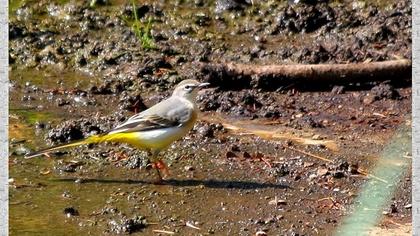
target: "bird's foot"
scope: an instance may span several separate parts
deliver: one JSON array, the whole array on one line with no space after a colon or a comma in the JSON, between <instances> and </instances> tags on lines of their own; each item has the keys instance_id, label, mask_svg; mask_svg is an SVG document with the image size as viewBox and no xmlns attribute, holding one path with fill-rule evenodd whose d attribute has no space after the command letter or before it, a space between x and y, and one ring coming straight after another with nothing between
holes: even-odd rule
<instances>
[{"instance_id":1,"label":"bird's foot","mask_svg":"<svg viewBox=\"0 0 420 236\"><path fill-rule=\"evenodd\" d=\"M170 174L168 169L164 162L160 160L159 160L155 162L154 162L149 165L151 168L156 169L158 177L158 180L154 183L162 183L162 182L165 178L169 176L169 174Z\"/></svg>"}]
</instances>

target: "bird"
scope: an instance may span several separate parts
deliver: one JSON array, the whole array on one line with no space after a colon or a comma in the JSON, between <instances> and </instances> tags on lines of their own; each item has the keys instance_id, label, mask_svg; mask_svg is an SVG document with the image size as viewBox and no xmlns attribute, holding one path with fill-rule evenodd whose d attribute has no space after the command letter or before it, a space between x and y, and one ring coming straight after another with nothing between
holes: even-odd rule
<instances>
[{"instance_id":1,"label":"bird","mask_svg":"<svg viewBox=\"0 0 420 236\"><path fill-rule=\"evenodd\" d=\"M73 147L81 145L105 142L126 143L135 147L141 150L147 150L151 155L151 159L152 167L157 170L159 180L163 180L159 169L167 170L164 162L158 159L159 153L175 141L186 135L193 127L197 119L198 113L198 108L196 102L196 98L199 90L211 84L203 83L193 79L186 79L177 84L171 96L164 100L141 112L130 117L124 122L116 126L112 129L104 133L88 137L84 139L64 144L51 147L27 154L25 157L27 159L43 155L48 155L50 152L65 148Z\"/></svg>"}]
</instances>

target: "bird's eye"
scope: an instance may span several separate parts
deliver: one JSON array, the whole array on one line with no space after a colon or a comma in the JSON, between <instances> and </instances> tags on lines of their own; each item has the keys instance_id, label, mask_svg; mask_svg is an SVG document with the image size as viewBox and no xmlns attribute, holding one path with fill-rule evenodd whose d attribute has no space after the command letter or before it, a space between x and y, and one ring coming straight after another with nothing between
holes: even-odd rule
<instances>
[{"instance_id":1,"label":"bird's eye","mask_svg":"<svg viewBox=\"0 0 420 236\"><path fill-rule=\"evenodd\" d=\"M192 88L192 86L188 85L186 85L185 88L187 90L191 90Z\"/></svg>"}]
</instances>

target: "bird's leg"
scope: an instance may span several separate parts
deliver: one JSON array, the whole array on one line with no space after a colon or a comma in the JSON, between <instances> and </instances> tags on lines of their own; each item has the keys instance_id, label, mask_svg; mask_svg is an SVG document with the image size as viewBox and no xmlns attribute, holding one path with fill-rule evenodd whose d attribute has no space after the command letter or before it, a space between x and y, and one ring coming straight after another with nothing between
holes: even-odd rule
<instances>
[{"instance_id":1,"label":"bird's leg","mask_svg":"<svg viewBox=\"0 0 420 236\"><path fill-rule=\"evenodd\" d=\"M158 177L159 177L158 182L160 182L163 180L161 172L162 169L163 173L163 177L166 177L168 174L168 170L164 162L163 161L158 159L159 150L152 150L152 156L151 161L152 163L150 164L153 169L157 169L156 170Z\"/></svg>"},{"instance_id":2,"label":"bird's leg","mask_svg":"<svg viewBox=\"0 0 420 236\"><path fill-rule=\"evenodd\" d=\"M163 176L166 177L169 175L169 171L165 163L161 160L156 160L158 161L154 162L155 167L159 172L160 174L160 169L163 173Z\"/></svg>"}]
</instances>

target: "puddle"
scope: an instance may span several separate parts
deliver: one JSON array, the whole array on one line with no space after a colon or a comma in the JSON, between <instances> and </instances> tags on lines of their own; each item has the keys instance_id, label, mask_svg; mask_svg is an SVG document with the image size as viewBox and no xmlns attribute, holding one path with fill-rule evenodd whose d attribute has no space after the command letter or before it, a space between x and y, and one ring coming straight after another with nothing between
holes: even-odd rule
<instances>
[{"instance_id":1,"label":"puddle","mask_svg":"<svg viewBox=\"0 0 420 236\"><path fill-rule=\"evenodd\" d=\"M179 79L193 77L203 80L193 62L233 61L244 63L325 63L375 61L387 60L394 56L410 58L409 16L399 12L410 12L408 4L401 3L389 11L363 9L355 11L348 7L330 9L324 3L315 7L297 6L293 9L278 8L274 1L248 7L244 10L228 10L219 15L214 12L214 2L186 1L144 1L149 13L156 21L153 26L158 50L143 50L123 17L130 18L130 10L122 7L126 2L118 0L93 9L74 3L64 7L59 0L54 8L58 14L75 11L72 19L47 15L46 7L51 2L10 1L10 12L25 4L31 9L22 8L23 13L11 16L10 64L10 154L9 160L10 186L10 235L113 235L124 230L136 235L151 235L161 230L181 235L254 235L262 230L269 235L330 235L339 227L352 208L355 200L368 181L385 179L372 168L382 159L381 153L390 139L406 120L405 115L411 113L411 88L402 84L387 83L331 87L321 91L298 91L293 86L276 90L217 88L212 87L204 92L199 102L202 113L200 120L188 135L160 155L168 166L171 175L160 185L155 185L156 173L146 168L148 154L125 145L106 144L83 146L28 160L22 157L23 152L48 147L52 141L69 139L69 127L86 136L92 132L101 132L168 95ZM385 200L383 208L393 207L398 211L386 217L402 225L411 221L411 208L404 207L411 201L411 175L400 178L393 203ZM284 19L300 27L275 24L276 18L285 12L294 10ZM384 25L398 25L391 34L385 34ZM360 26L348 25L349 16L359 20ZM368 38L361 43L354 31L359 31ZM316 25L307 24L309 16L318 21ZM387 6L391 1L378 1L374 4ZM394 160L386 160L384 166L394 166ZM50 138L49 131L61 137ZM26 9L35 13L26 16Z\"/></svg>"}]
</instances>

